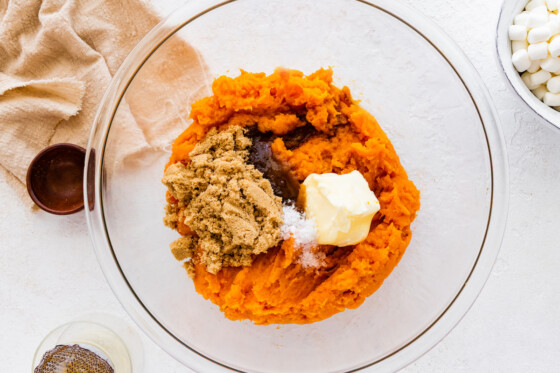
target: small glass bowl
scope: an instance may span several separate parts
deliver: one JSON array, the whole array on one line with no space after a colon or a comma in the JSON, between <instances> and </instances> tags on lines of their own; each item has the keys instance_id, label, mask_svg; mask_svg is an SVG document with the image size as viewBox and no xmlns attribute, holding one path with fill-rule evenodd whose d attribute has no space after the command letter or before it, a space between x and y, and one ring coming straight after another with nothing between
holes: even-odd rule
<instances>
[{"instance_id":1,"label":"small glass bowl","mask_svg":"<svg viewBox=\"0 0 560 373\"><path fill-rule=\"evenodd\" d=\"M479 75L458 47L436 25L393 0L249 0L227 1L191 0L152 30L129 55L115 75L99 107L87 149L86 216L96 255L108 282L127 312L160 347L184 364L197 371L303 372L396 371L428 351L457 324L473 303L489 275L500 246L506 222L508 198L507 158L505 144L491 100ZM380 289L356 309L342 312L320 322L306 325L259 325L226 319L217 306L199 296L180 263L172 257L168 245L179 236L163 225L165 189L160 180L169 157L169 143L189 125L188 115L193 99L209 95L212 80L221 75L237 75L240 70L271 73L278 65L311 73L322 67L333 67L335 85L348 86L361 105L374 115L391 140L410 178L421 192L421 208L412 227L412 240L400 263ZM197 57L206 62L208 69L197 68ZM184 41L199 52L194 54Z\"/></svg>"},{"instance_id":2,"label":"small glass bowl","mask_svg":"<svg viewBox=\"0 0 560 373\"><path fill-rule=\"evenodd\" d=\"M512 63L512 59L511 42L508 34L509 26L513 24L514 19L516 15L523 11L528 2L527 0L504 0L500 13L497 28L496 46L497 54L500 66L510 85L516 93L525 103L531 109L538 115L549 123L556 129L560 129L560 112L555 109L550 107L537 98L529 89L522 80L520 75L514 67Z\"/></svg>"},{"instance_id":3,"label":"small glass bowl","mask_svg":"<svg viewBox=\"0 0 560 373\"><path fill-rule=\"evenodd\" d=\"M42 341L35 352L31 372L33 373L35 369L40 363L45 353L53 349L58 345L73 345L77 344L82 347L90 350L109 362L116 372L123 373L129 373L141 371L143 362L141 352L138 348L139 344L133 342L133 347L126 343L124 339L113 329L107 325L102 323L98 320L86 319L88 320L76 320L60 326L49 333ZM131 357L132 352L135 359L134 364Z\"/></svg>"}]
</instances>

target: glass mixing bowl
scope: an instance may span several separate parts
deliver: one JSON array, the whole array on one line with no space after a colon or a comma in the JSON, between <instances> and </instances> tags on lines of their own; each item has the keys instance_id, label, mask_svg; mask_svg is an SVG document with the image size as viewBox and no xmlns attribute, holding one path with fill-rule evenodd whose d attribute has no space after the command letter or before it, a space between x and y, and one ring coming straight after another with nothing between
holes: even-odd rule
<instances>
[{"instance_id":1,"label":"glass mixing bowl","mask_svg":"<svg viewBox=\"0 0 560 373\"><path fill-rule=\"evenodd\" d=\"M392 0L359 1L351 0L256 0L220 1L192 0L153 29L130 54L116 74L101 103L88 146L85 184L87 220L98 260L113 291L133 319L163 349L184 364L198 371L302 372L393 371L413 361L439 342L467 312L486 281L500 246L507 214L507 165L504 142L490 98L477 72L453 42L431 23ZM237 75L240 70L270 73L279 65L310 73L321 67L332 66L337 86L347 85L367 110L374 114L391 139L404 166L421 193L422 206L412 227L414 235L405 255L383 286L357 309L344 311L326 320L308 325L258 325L227 320L215 305L198 295L181 265L172 257L168 245L179 236L163 225L165 188L160 182L170 151L170 143L188 124L189 106L193 99L209 94L208 84L218 75Z\"/></svg>"}]
</instances>

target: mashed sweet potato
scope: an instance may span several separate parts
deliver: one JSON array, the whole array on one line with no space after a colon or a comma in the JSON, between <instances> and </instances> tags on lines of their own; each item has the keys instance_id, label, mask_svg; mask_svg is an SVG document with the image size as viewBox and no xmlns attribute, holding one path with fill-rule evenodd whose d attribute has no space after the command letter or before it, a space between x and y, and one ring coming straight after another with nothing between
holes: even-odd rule
<instances>
[{"instance_id":1,"label":"mashed sweet potato","mask_svg":"<svg viewBox=\"0 0 560 373\"><path fill-rule=\"evenodd\" d=\"M374 217L367 239L356 245L343 248L323 246L314 249L326 253L325 264L319 268L304 267L297 261L299 250L290 239L254 259L253 264L247 267L226 267L216 274L209 274L201 264L195 265L194 285L200 294L220 306L226 317L233 320L249 319L258 324L285 323L309 323L325 319L348 308L358 308L369 295L377 290L399 261L411 239L410 225L420 207L418 190L408 178L391 143L374 118L353 100L347 87L340 89L332 85L332 70L323 68L308 76L294 70L279 69L270 75L242 72L238 78L220 77L212 84L213 96L200 100L193 105L191 113L193 124L175 140L169 164L189 161L188 154L212 127L222 128L232 125L249 126L256 125L261 132L269 131L279 136L273 141L272 150L275 157L290 166L291 171L301 183L310 173L324 173L331 172L342 174L357 170L361 172L378 198L382 209ZM309 123L319 131L297 147L287 147L282 136Z\"/></svg>"}]
</instances>

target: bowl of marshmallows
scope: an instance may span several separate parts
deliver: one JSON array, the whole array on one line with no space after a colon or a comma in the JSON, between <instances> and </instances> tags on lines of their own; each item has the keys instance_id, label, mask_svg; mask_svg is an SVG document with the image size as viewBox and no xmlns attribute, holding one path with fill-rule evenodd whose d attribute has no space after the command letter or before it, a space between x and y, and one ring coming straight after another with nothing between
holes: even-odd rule
<instances>
[{"instance_id":1,"label":"bowl of marshmallows","mask_svg":"<svg viewBox=\"0 0 560 373\"><path fill-rule=\"evenodd\" d=\"M497 46L498 56L504 72L515 91L535 112L560 130L560 0L505 0L500 15L497 31Z\"/></svg>"}]
</instances>

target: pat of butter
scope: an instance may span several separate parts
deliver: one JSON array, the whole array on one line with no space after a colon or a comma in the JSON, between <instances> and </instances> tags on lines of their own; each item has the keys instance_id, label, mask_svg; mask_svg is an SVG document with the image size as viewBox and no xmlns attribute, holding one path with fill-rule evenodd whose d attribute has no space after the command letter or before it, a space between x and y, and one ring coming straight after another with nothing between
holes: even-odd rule
<instances>
[{"instance_id":1,"label":"pat of butter","mask_svg":"<svg viewBox=\"0 0 560 373\"><path fill-rule=\"evenodd\" d=\"M306 217L314 220L317 227L318 243L327 245L346 246L356 244L364 240L368 235L372 218L380 208L379 202L374 193L370 190L367 182L361 173L356 170L348 174L338 175L333 173L321 174L310 174L303 183L305 187L305 211Z\"/></svg>"}]
</instances>

